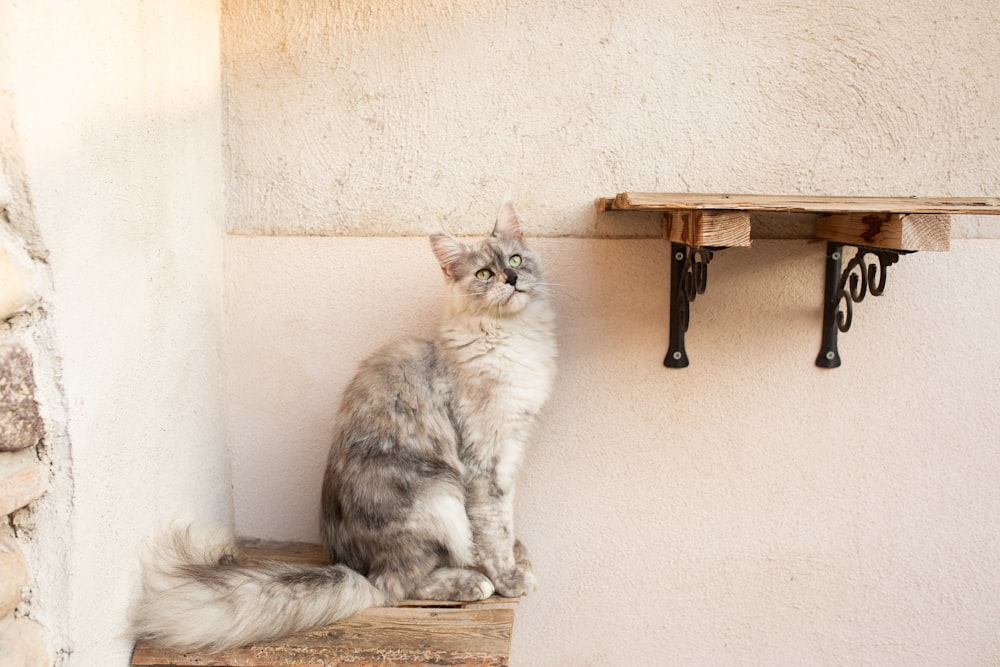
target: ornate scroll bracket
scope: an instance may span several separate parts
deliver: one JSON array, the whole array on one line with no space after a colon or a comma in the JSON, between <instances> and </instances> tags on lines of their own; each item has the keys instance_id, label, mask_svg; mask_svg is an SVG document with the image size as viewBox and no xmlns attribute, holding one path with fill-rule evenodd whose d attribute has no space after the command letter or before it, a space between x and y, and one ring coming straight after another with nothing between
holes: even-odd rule
<instances>
[{"instance_id":1,"label":"ornate scroll bracket","mask_svg":"<svg viewBox=\"0 0 1000 667\"><path fill-rule=\"evenodd\" d=\"M690 308L697 295L706 292L708 276L708 265L714 254L715 249L674 242L671 245L671 285L669 343L668 352L663 365L672 368L685 368L689 363L685 347L685 335L690 323Z\"/></svg>"},{"instance_id":2,"label":"ornate scroll bracket","mask_svg":"<svg viewBox=\"0 0 1000 667\"><path fill-rule=\"evenodd\" d=\"M823 325L821 348L816 360L816 365L825 368L835 368L841 365L838 347L838 332L847 332L853 323L854 304L862 302L868 294L878 297L883 294L886 284L888 267L897 262L907 251L878 248L866 246L855 246L856 254L844 267L843 260L845 245L829 241L827 245ZM869 263L869 255L874 260Z\"/></svg>"}]
</instances>

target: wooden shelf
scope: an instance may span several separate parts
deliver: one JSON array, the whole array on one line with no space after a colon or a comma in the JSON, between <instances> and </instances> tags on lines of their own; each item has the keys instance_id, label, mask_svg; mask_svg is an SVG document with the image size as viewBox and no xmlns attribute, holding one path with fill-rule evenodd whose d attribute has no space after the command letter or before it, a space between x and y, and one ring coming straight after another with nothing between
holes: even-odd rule
<instances>
[{"instance_id":1,"label":"wooden shelf","mask_svg":"<svg viewBox=\"0 0 1000 667\"><path fill-rule=\"evenodd\" d=\"M597 199L597 210L646 211L716 210L789 213L869 213L1000 214L1000 198L872 197L800 196L624 192L610 198Z\"/></svg>"},{"instance_id":2,"label":"wooden shelf","mask_svg":"<svg viewBox=\"0 0 1000 667\"><path fill-rule=\"evenodd\" d=\"M807 213L817 215L815 237L827 242L823 337L816 365L833 369L841 364L837 344L837 332L847 332L853 320L853 306L867 295L880 296L885 287L886 271L903 254L918 251L945 251L949 250L951 214L1000 215L1000 198L880 197L859 197L625 192L597 199L594 204L598 211L658 211L664 214L664 238L672 243L671 262L670 343L664 365L680 369L689 365L684 339L690 320L690 303L706 290L708 265L716 252L726 248L751 246L751 213ZM844 246L852 246L857 250L844 269Z\"/></svg>"}]
</instances>

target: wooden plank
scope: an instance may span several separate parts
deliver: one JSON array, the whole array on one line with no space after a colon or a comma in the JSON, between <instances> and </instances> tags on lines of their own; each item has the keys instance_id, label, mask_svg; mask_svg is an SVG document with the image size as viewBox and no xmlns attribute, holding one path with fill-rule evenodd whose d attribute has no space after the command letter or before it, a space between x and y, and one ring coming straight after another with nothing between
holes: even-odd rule
<instances>
[{"instance_id":1,"label":"wooden plank","mask_svg":"<svg viewBox=\"0 0 1000 667\"><path fill-rule=\"evenodd\" d=\"M751 245L750 236L751 225L749 212L737 211L712 211L690 210L688 211L673 211L665 213L665 238L673 242L682 243L692 246L715 247L745 247Z\"/></svg>"},{"instance_id":2,"label":"wooden plank","mask_svg":"<svg viewBox=\"0 0 1000 667\"><path fill-rule=\"evenodd\" d=\"M253 648L243 648L211 654L192 652L180 652L160 648L146 642L138 642L134 650L131 664L135 666L152 667L172 666L241 667L265 667L268 663L256 662L256 656ZM318 667L323 667L321 663L313 663ZM276 665L281 663L272 663Z\"/></svg>"},{"instance_id":3,"label":"wooden plank","mask_svg":"<svg viewBox=\"0 0 1000 667\"><path fill-rule=\"evenodd\" d=\"M766 212L837 213L943 213L1000 215L1000 198L994 197L962 198L932 197L856 197L716 194L622 192L611 198L597 199L596 206L599 210L669 211L676 210L736 210Z\"/></svg>"},{"instance_id":4,"label":"wooden plank","mask_svg":"<svg viewBox=\"0 0 1000 667\"><path fill-rule=\"evenodd\" d=\"M441 658L449 656L506 655L509 651L514 610L507 608L396 608L372 608L355 616L315 631L302 633L272 645L283 648L293 647L297 649L332 648L345 654L377 654L389 652L415 660L429 653L440 654Z\"/></svg>"},{"instance_id":5,"label":"wooden plank","mask_svg":"<svg viewBox=\"0 0 1000 667\"><path fill-rule=\"evenodd\" d=\"M816 222L816 238L847 244L910 251L924 250L935 251L948 251L950 244L950 215L926 214L871 213L867 214L835 214L818 216Z\"/></svg>"},{"instance_id":6,"label":"wooden plank","mask_svg":"<svg viewBox=\"0 0 1000 667\"><path fill-rule=\"evenodd\" d=\"M291 563L311 565L329 565L330 561L325 549L321 544L298 542L287 542L252 540L241 540L238 545L241 565L254 566L263 561L276 560Z\"/></svg>"},{"instance_id":7,"label":"wooden plank","mask_svg":"<svg viewBox=\"0 0 1000 667\"><path fill-rule=\"evenodd\" d=\"M385 608L367 610L351 618L317 630L297 634L279 641L263 643L222 653L175 652L158 648L141 641L133 652L132 665L145 667L161 665L183 666L284 667L307 665L318 667L329 667L346 663L365 666L384 665L506 665L510 647L514 609L494 607L474 609Z\"/></svg>"}]
</instances>

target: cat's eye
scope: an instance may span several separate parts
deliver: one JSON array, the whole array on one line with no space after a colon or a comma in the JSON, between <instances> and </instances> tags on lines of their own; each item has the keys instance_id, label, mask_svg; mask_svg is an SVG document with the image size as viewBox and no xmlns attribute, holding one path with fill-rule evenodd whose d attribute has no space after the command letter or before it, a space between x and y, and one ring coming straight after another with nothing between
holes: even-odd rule
<instances>
[{"instance_id":1,"label":"cat's eye","mask_svg":"<svg viewBox=\"0 0 1000 667\"><path fill-rule=\"evenodd\" d=\"M519 267L522 263L522 256L515 254L508 259L508 264L512 267Z\"/></svg>"},{"instance_id":2,"label":"cat's eye","mask_svg":"<svg viewBox=\"0 0 1000 667\"><path fill-rule=\"evenodd\" d=\"M494 275L491 271L487 269L481 269L474 275L480 280L485 281L490 279Z\"/></svg>"}]
</instances>

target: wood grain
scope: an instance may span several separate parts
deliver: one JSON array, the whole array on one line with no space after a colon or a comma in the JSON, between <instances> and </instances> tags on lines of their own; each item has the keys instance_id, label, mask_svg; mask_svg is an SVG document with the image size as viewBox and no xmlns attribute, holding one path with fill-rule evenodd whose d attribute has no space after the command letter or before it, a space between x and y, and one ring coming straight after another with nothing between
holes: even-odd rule
<instances>
[{"instance_id":1,"label":"wood grain","mask_svg":"<svg viewBox=\"0 0 1000 667\"><path fill-rule=\"evenodd\" d=\"M816 222L816 236L821 239L840 243L910 251L948 251L950 244L950 215L926 214L871 213L867 214L834 214L818 216Z\"/></svg>"},{"instance_id":2,"label":"wood grain","mask_svg":"<svg viewBox=\"0 0 1000 667\"><path fill-rule=\"evenodd\" d=\"M601 210L669 211L674 210L736 210L766 212L834 213L944 213L1000 215L1000 198L994 197L962 198L934 197L863 197L718 194L623 192L612 198L601 198L596 201L596 207Z\"/></svg>"},{"instance_id":3,"label":"wood grain","mask_svg":"<svg viewBox=\"0 0 1000 667\"><path fill-rule=\"evenodd\" d=\"M330 560L323 546L315 543L253 540L244 539L238 543L240 564L254 566L264 561L275 560L291 563L310 565L330 565Z\"/></svg>"},{"instance_id":4,"label":"wood grain","mask_svg":"<svg viewBox=\"0 0 1000 667\"><path fill-rule=\"evenodd\" d=\"M376 665L507 665L514 609L494 607L479 609L444 609L398 608L370 609L352 618L313 631L300 633L276 642L268 642L216 654L169 651L141 641L136 647L131 661L134 666L174 665L178 666L289 667L297 664L324 667L347 664L369 667Z\"/></svg>"},{"instance_id":5,"label":"wood grain","mask_svg":"<svg viewBox=\"0 0 1000 667\"><path fill-rule=\"evenodd\" d=\"M690 210L688 211L671 211L664 214L665 222L664 232L667 240L692 246L715 247L743 247L751 245L750 235L751 225L749 212L737 211L712 211Z\"/></svg>"}]
</instances>

